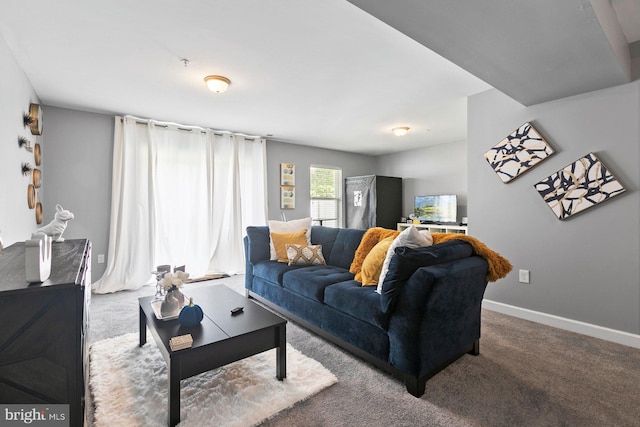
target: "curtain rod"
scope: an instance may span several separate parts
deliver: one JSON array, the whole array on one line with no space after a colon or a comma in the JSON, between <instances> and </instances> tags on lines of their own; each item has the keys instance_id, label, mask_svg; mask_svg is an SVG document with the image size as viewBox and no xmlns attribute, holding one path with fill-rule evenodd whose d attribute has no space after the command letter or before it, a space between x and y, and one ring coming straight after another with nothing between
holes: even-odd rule
<instances>
[{"instance_id":1,"label":"curtain rod","mask_svg":"<svg viewBox=\"0 0 640 427\"><path fill-rule=\"evenodd\" d=\"M197 126L182 125L177 123L168 122L164 122L127 115L128 116L119 116L122 122L125 118L135 119L136 124L145 125L152 122L155 126L167 129L171 126L176 126L177 129L182 131L193 132L194 128L204 134L208 130L212 131L216 135L230 134L244 137L244 139L252 141L256 139L266 139L265 137L254 135L249 135L239 132L226 131L207 128L204 128Z\"/></svg>"}]
</instances>

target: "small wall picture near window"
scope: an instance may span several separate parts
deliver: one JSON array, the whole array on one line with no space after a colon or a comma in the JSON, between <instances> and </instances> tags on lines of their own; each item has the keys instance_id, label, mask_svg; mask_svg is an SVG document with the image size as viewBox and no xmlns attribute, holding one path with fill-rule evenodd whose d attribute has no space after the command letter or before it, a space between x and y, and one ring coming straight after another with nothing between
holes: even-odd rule
<instances>
[{"instance_id":1,"label":"small wall picture near window","mask_svg":"<svg viewBox=\"0 0 640 427\"><path fill-rule=\"evenodd\" d=\"M295 209L295 187L291 186L281 186L281 209Z\"/></svg>"},{"instance_id":2,"label":"small wall picture near window","mask_svg":"<svg viewBox=\"0 0 640 427\"><path fill-rule=\"evenodd\" d=\"M280 186L295 186L295 165L287 163L281 163L280 166L281 181Z\"/></svg>"}]
</instances>

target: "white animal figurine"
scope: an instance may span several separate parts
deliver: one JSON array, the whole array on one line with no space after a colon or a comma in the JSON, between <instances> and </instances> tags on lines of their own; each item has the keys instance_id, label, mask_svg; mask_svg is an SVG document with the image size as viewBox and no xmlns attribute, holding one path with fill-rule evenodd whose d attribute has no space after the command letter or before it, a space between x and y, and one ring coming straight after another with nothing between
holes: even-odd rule
<instances>
[{"instance_id":1,"label":"white animal figurine","mask_svg":"<svg viewBox=\"0 0 640 427\"><path fill-rule=\"evenodd\" d=\"M67 210L63 209L61 205L57 203L55 218L48 224L35 230L32 235L32 239L36 239L42 235L49 235L57 242L63 242L62 234L66 228L67 224L67 221L74 219L74 214Z\"/></svg>"}]
</instances>

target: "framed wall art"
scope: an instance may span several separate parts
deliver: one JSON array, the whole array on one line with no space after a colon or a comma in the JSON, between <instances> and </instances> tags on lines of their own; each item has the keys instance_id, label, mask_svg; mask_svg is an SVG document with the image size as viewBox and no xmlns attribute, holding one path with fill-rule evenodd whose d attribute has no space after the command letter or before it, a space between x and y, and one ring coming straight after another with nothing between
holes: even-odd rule
<instances>
[{"instance_id":1,"label":"framed wall art","mask_svg":"<svg viewBox=\"0 0 640 427\"><path fill-rule=\"evenodd\" d=\"M281 163L280 165L280 169L281 181L280 185L285 186L295 186L295 164Z\"/></svg>"},{"instance_id":2,"label":"framed wall art","mask_svg":"<svg viewBox=\"0 0 640 427\"><path fill-rule=\"evenodd\" d=\"M605 166L594 153L590 153L572 163L539 182L534 186L544 200L559 220L563 220L625 192L626 190L610 171Z\"/></svg>"},{"instance_id":3,"label":"framed wall art","mask_svg":"<svg viewBox=\"0 0 640 427\"><path fill-rule=\"evenodd\" d=\"M295 209L295 187L291 186L281 186L281 209Z\"/></svg>"},{"instance_id":4,"label":"framed wall art","mask_svg":"<svg viewBox=\"0 0 640 427\"><path fill-rule=\"evenodd\" d=\"M553 154L554 150L536 130L531 123L527 122L521 126L485 153L484 155L489 164L501 180L506 184L521 175Z\"/></svg>"}]
</instances>

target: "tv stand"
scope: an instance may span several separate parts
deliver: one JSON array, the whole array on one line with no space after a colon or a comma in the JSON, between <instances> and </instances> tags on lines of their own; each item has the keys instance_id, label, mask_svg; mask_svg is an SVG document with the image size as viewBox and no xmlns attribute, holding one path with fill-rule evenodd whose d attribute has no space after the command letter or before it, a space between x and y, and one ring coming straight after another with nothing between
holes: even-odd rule
<instances>
[{"instance_id":1,"label":"tv stand","mask_svg":"<svg viewBox=\"0 0 640 427\"><path fill-rule=\"evenodd\" d=\"M431 232L444 233L453 233L468 234L468 226L463 226L451 224L424 224L402 223L397 223L397 230L402 231L411 226L415 226L417 229L421 230L425 229Z\"/></svg>"}]
</instances>

